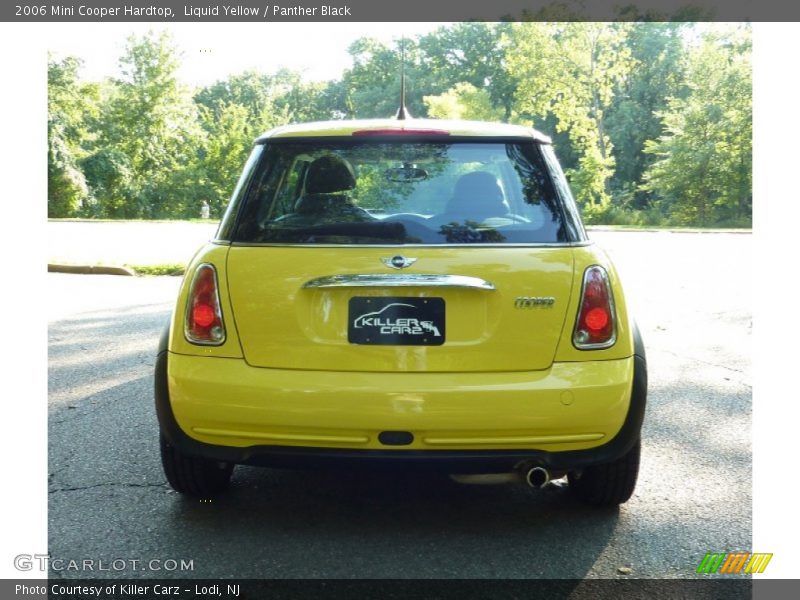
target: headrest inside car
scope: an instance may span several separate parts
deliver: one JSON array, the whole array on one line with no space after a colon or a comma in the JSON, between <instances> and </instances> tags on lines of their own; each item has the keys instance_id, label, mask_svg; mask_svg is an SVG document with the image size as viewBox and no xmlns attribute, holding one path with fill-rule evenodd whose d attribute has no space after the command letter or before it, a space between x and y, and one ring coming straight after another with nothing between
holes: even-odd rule
<instances>
[{"instance_id":1,"label":"headrest inside car","mask_svg":"<svg viewBox=\"0 0 800 600\"><path fill-rule=\"evenodd\" d=\"M466 201L477 199L489 202L503 201L503 192L494 175L485 171L478 171L462 175L456 183L453 197Z\"/></svg>"},{"instance_id":2,"label":"headrest inside car","mask_svg":"<svg viewBox=\"0 0 800 600\"><path fill-rule=\"evenodd\" d=\"M305 194L331 194L349 191L355 188L356 182L352 167L344 160L334 155L328 155L315 159L309 166L306 174L305 185Z\"/></svg>"},{"instance_id":3,"label":"headrest inside car","mask_svg":"<svg viewBox=\"0 0 800 600\"><path fill-rule=\"evenodd\" d=\"M478 171L462 175L455 184L453 197L448 201L444 213L474 220L481 220L493 216L500 216L506 213L508 209L502 189L495 175L485 171Z\"/></svg>"}]
</instances>

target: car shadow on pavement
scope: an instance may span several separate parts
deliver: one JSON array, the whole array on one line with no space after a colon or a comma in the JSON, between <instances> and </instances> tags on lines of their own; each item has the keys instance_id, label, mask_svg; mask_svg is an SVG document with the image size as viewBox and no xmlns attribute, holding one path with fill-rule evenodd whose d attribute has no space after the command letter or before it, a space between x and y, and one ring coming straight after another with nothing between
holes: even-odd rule
<instances>
[{"instance_id":1,"label":"car shadow on pavement","mask_svg":"<svg viewBox=\"0 0 800 600\"><path fill-rule=\"evenodd\" d=\"M365 577L584 577L613 532L619 516L619 509L594 510L577 503L564 487L553 486L539 491L512 484L486 486L455 483L447 475L426 472L324 471L299 471L237 467L231 491L209 503L185 498L173 505L174 516L200 535L223 529L268 564L272 562L261 547L262 540L269 540L273 550L281 549L284 557L295 555L294 561L282 560L280 569L269 568L269 577L292 576ZM554 574L552 562L541 555L548 547L547 539L562 538L566 523L574 531L568 544L579 551Z\"/></svg>"},{"instance_id":2,"label":"car shadow on pavement","mask_svg":"<svg viewBox=\"0 0 800 600\"><path fill-rule=\"evenodd\" d=\"M194 577L584 577L611 537L619 517L619 510L594 511L575 502L565 489L531 490L520 485L482 486L457 484L444 475L345 471L316 472L237 467L230 491L208 502L181 497L167 486L159 460L152 374L157 341L170 312L161 304L86 313L51 323L49 330L49 551L54 558L123 557L127 558L184 557L194 560L194 570L179 575ZM570 547L570 558L554 571L548 548L550 538ZM163 572L143 573L127 570L94 576L164 576ZM77 577L81 572L60 572L54 576Z\"/></svg>"},{"instance_id":3,"label":"car shadow on pavement","mask_svg":"<svg viewBox=\"0 0 800 600\"><path fill-rule=\"evenodd\" d=\"M749 421L749 398L739 390L717 390L710 399L708 389L691 381L653 386L644 433L642 472L635 496L620 508L595 510L576 501L562 485L535 491L521 485L482 486L459 484L442 475L418 472L301 471L237 467L230 491L208 501L182 497L168 488L160 465L152 376L157 339L170 313L161 306L120 309L110 321L107 313L88 314L51 324L49 442L49 552L54 559L191 559L193 570L181 572L127 570L92 574L100 577L409 578L565 578L620 577L619 567L634 566L634 577L691 576L699 553L746 547L750 542L750 448L738 438ZM81 577L82 572L60 572L57 577Z\"/></svg>"}]
</instances>

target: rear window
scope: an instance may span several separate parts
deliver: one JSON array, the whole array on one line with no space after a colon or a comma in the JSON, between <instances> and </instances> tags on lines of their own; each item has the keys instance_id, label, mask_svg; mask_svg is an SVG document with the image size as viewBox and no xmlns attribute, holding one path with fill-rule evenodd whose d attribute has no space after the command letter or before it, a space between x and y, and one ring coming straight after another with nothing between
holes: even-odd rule
<instances>
[{"instance_id":1,"label":"rear window","mask_svg":"<svg viewBox=\"0 0 800 600\"><path fill-rule=\"evenodd\" d=\"M569 241L562 209L538 144L531 142L506 143L426 142L366 142L348 141L309 141L268 143L254 172L237 221L232 241L252 243L308 244L454 244L552 243Z\"/></svg>"}]
</instances>

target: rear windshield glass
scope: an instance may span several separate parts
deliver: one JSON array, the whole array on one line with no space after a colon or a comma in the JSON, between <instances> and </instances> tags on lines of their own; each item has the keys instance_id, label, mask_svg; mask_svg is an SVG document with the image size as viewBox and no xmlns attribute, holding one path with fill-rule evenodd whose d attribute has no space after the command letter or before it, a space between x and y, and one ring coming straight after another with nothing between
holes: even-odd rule
<instances>
[{"instance_id":1,"label":"rear windshield glass","mask_svg":"<svg viewBox=\"0 0 800 600\"><path fill-rule=\"evenodd\" d=\"M295 244L459 244L548 243L568 241L560 205L538 145L532 142L506 143L477 143L341 142L316 141L267 144L253 177L233 238L237 242Z\"/></svg>"}]
</instances>

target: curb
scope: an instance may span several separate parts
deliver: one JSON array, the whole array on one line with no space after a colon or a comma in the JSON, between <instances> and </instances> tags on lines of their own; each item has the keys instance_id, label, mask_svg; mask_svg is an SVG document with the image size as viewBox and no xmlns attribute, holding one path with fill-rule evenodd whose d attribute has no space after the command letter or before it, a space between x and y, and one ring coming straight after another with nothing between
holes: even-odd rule
<instances>
[{"instance_id":1,"label":"curb","mask_svg":"<svg viewBox=\"0 0 800 600\"><path fill-rule=\"evenodd\" d=\"M77 265L55 264L48 263L48 272L80 274L120 275L127 276L136 276L135 272L127 267L98 265Z\"/></svg>"}]
</instances>

